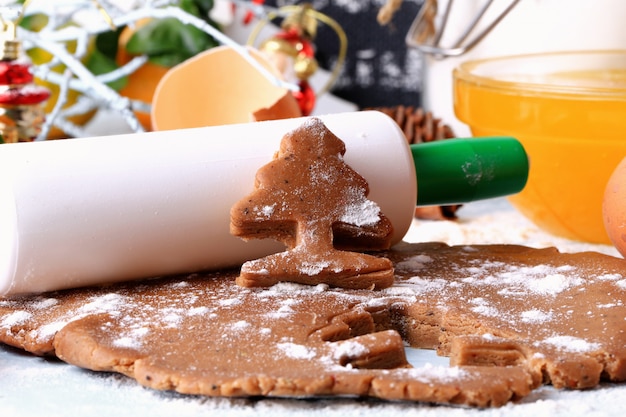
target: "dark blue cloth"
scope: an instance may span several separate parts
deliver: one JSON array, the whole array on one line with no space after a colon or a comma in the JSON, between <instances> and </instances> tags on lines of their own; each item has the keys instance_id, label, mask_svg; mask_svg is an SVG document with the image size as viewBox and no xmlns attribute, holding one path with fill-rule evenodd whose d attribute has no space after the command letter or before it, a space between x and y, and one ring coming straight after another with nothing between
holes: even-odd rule
<instances>
[{"instance_id":1,"label":"dark blue cloth","mask_svg":"<svg viewBox=\"0 0 626 417\"><path fill-rule=\"evenodd\" d=\"M332 90L333 94L363 107L403 105L420 106L422 94L423 60L419 52L406 46L405 37L422 4L421 0L412 1L404 0L401 7L389 25L381 26L376 19L379 10L384 2L372 0L313 0L308 2L287 0L270 0L265 3L270 6L278 7L286 5L308 3L316 10L327 15L338 22L346 33L348 40L348 53L341 75ZM339 41L335 32L327 25L320 23L315 41L316 47L316 56L322 68L332 70L337 60Z\"/></svg>"}]
</instances>

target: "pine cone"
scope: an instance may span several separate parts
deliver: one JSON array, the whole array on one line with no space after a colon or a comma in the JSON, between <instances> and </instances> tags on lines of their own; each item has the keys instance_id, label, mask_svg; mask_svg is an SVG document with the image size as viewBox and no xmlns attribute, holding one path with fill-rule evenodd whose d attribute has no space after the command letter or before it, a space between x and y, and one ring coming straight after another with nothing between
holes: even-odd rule
<instances>
[{"instance_id":1,"label":"pine cone","mask_svg":"<svg viewBox=\"0 0 626 417\"><path fill-rule=\"evenodd\" d=\"M447 139L455 137L454 133L450 126L443 123L440 118L435 118L431 111L425 111L420 107L406 106L401 105L393 107L374 107L363 110L376 110L386 114L396 121L404 133L409 144L417 144L421 143ZM416 207L415 214L415 218L434 220L451 220L456 219L456 212L462 205L449 205L445 206L438 206Z\"/></svg>"},{"instance_id":2,"label":"pine cone","mask_svg":"<svg viewBox=\"0 0 626 417\"><path fill-rule=\"evenodd\" d=\"M420 143L451 138L455 137L454 133L450 127L442 123L441 119L434 117L431 111L426 112L421 107L415 108L412 106L401 106L389 107L369 108L366 110L376 110L386 114L395 120L397 124L401 127L410 144Z\"/></svg>"}]
</instances>

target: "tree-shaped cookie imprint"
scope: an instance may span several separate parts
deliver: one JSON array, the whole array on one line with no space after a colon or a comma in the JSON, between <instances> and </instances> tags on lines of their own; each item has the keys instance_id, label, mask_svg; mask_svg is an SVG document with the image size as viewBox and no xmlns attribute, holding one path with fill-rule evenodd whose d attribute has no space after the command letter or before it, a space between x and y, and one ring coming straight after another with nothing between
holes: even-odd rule
<instances>
[{"instance_id":1,"label":"tree-shaped cookie imprint","mask_svg":"<svg viewBox=\"0 0 626 417\"><path fill-rule=\"evenodd\" d=\"M359 289L388 287L394 282L393 265L388 259L351 251L388 249L393 229L390 221L381 211L378 205L367 198L369 188L366 180L344 162L345 144L328 129L319 118L311 118L283 137L279 150L273 161L257 170L254 191L231 208L231 234L246 239L273 238L287 245L287 251L244 263L237 281L239 285L249 287L270 286L281 281L287 281L313 285L324 283L333 286Z\"/></svg>"}]
</instances>

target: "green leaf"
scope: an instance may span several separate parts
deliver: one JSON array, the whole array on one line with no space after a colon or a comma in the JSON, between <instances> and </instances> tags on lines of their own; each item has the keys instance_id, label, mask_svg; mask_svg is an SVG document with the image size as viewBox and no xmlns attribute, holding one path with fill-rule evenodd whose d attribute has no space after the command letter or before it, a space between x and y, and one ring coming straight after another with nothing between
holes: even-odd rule
<instances>
[{"instance_id":1,"label":"green leaf","mask_svg":"<svg viewBox=\"0 0 626 417\"><path fill-rule=\"evenodd\" d=\"M206 14L207 14L213 9L214 5L214 0L195 0L195 2L205 15Z\"/></svg>"},{"instance_id":2,"label":"green leaf","mask_svg":"<svg viewBox=\"0 0 626 417\"><path fill-rule=\"evenodd\" d=\"M114 60L117 54L118 48L118 43L119 37L123 29L123 27L114 31L110 31L101 33L97 35L95 41L95 45L96 49L106 56Z\"/></svg>"},{"instance_id":3,"label":"green leaf","mask_svg":"<svg viewBox=\"0 0 626 417\"><path fill-rule=\"evenodd\" d=\"M197 17L202 17L201 15L201 11L196 4L197 3L193 0L181 0L179 4L179 7L186 12L191 14Z\"/></svg>"},{"instance_id":4,"label":"green leaf","mask_svg":"<svg viewBox=\"0 0 626 417\"><path fill-rule=\"evenodd\" d=\"M145 25L137 29L126 44L126 49L129 53L139 55L152 55L161 53L171 51L176 49L176 43L174 39L176 35L177 30L175 22L178 20L172 18L160 20L152 20Z\"/></svg>"},{"instance_id":5,"label":"green leaf","mask_svg":"<svg viewBox=\"0 0 626 417\"><path fill-rule=\"evenodd\" d=\"M109 57L96 48L90 56L85 64L87 69L95 75L105 74L118 68L115 60ZM127 77L123 77L119 79L106 84L117 91L121 90L126 85L128 81Z\"/></svg>"},{"instance_id":6,"label":"green leaf","mask_svg":"<svg viewBox=\"0 0 626 417\"><path fill-rule=\"evenodd\" d=\"M152 62L158 62L161 66L166 63L170 66L177 64L205 50L217 45L216 41L203 31L193 26L184 24L174 18L167 18L159 20L153 20L137 30L125 45L128 52L138 55L148 55Z\"/></svg>"},{"instance_id":7,"label":"green leaf","mask_svg":"<svg viewBox=\"0 0 626 417\"><path fill-rule=\"evenodd\" d=\"M196 16L206 20L210 11L214 5L214 0L181 0L180 7Z\"/></svg>"},{"instance_id":8,"label":"green leaf","mask_svg":"<svg viewBox=\"0 0 626 417\"><path fill-rule=\"evenodd\" d=\"M203 31L193 26L183 26L180 31L181 45L183 48L184 52L189 53L191 57L215 45L211 42L213 41L211 37Z\"/></svg>"},{"instance_id":9,"label":"green leaf","mask_svg":"<svg viewBox=\"0 0 626 417\"><path fill-rule=\"evenodd\" d=\"M48 24L49 18L45 14L41 13L35 13L37 14L29 15L24 17L18 25L33 32L38 32L44 27Z\"/></svg>"},{"instance_id":10,"label":"green leaf","mask_svg":"<svg viewBox=\"0 0 626 417\"><path fill-rule=\"evenodd\" d=\"M169 68L174 66L182 62L186 59L187 55L172 53L151 56L149 59L150 62L157 65Z\"/></svg>"}]
</instances>

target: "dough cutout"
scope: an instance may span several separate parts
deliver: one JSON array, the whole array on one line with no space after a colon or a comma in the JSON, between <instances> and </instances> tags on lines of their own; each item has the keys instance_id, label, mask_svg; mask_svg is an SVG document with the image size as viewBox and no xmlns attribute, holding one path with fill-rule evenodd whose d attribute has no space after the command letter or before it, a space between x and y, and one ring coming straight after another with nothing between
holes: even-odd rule
<instances>
[{"instance_id":1,"label":"dough cutout","mask_svg":"<svg viewBox=\"0 0 626 417\"><path fill-rule=\"evenodd\" d=\"M284 136L275 158L257 171L254 190L231 208L231 234L246 239L273 238L287 245L286 251L244 263L236 283L245 287L267 287L280 282L292 282L311 285L326 284L336 287L356 289L383 289L393 284L393 264L387 259L357 252L389 249L393 227L376 203L368 199L369 187L365 179L344 162L345 144L328 129L319 118L312 118Z\"/></svg>"}]
</instances>

